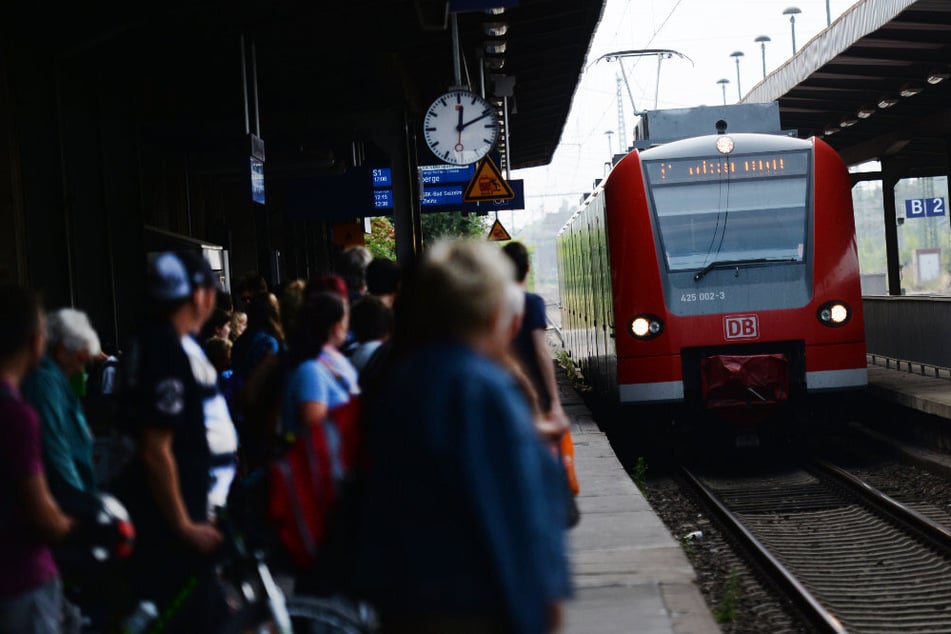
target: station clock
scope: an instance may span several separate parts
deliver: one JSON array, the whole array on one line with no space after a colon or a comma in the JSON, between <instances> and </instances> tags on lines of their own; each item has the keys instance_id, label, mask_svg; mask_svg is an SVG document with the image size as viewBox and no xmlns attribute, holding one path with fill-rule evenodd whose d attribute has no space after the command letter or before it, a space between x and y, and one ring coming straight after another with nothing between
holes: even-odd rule
<instances>
[{"instance_id":1,"label":"station clock","mask_svg":"<svg viewBox=\"0 0 951 634\"><path fill-rule=\"evenodd\" d=\"M445 162L456 165L465 165L477 162L489 153L497 142L500 131L500 123L495 108L487 101L479 95L465 90L452 90L437 98L428 109L424 118L424 138L434 155Z\"/></svg>"}]
</instances>

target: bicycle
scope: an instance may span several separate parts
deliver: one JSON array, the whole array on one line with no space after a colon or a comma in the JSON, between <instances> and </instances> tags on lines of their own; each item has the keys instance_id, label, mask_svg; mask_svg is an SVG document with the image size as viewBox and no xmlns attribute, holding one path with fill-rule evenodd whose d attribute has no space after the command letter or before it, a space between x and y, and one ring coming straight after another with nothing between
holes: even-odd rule
<instances>
[{"instance_id":1,"label":"bicycle","mask_svg":"<svg viewBox=\"0 0 951 634\"><path fill-rule=\"evenodd\" d=\"M375 616L367 607L340 597L323 598L307 596L291 596L286 598L284 609L292 624L291 631L297 634L373 634L379 631ZM234 616L222 630L222 634L246 634L250 632L269 632L282 631L274 629L274 613L267 611L262 603L250 604L245 611Z\"/></svg>"},{"instance_id":2,"label":"bicycle","mask_svg":"<svg viewBox=\"0 0 951 634\"><path fill-rule=\"evenodd\" d=\"M222 531L229 551L227 564L222 566L219 578L232 611L227 621L220 630L222 634L246 634L250 632L264 632L284 634L374 634L379 631L375 613L368 605L342 596L318 597L303 595L286 596L272 574L263 551L250 549L232 519L225 511L219 514L219 527Z\"/></svg>"}]
</instances>

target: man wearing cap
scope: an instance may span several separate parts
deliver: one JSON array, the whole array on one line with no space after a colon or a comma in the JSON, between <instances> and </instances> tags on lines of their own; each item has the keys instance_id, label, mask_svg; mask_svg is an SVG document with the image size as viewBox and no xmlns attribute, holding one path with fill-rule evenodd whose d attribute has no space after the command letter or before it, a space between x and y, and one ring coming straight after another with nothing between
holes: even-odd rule
<instances>
[{"instance_id":1,"label":"man wearing cap","mask_svg":"<svg viewBox=\"0 0 951 634\"><path fill-rule=\"evenodd\" d=\"M134 341L125 360L126 399L139 446L123 494L140 536L132 564L136 596L152 600L162 609L185 598L179 620L171 629L175 631L213 631L216 608L212 555L223 539L212 523L213 507L223 505L234 474L237 437L224 399L217 388L217 373L194 338L215 307L218 282L206 261L196 252L167 252L156 255L149 264L148 290L153 302L153 322Z\"/></svg>"}]
</instances>

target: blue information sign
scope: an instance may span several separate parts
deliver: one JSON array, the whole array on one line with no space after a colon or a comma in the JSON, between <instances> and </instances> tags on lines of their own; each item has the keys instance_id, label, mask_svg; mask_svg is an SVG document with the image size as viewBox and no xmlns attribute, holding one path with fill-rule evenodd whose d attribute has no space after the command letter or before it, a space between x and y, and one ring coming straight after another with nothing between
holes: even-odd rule
<instances>
[{"instance_id":1,"label":"blue information sign","mask_svg":"<svg viewBox=\"0 0 951 634\"><path fill-rule=\"evenodd\" d=\"M471 213L494 211L525 209L524 180L512 180L507 182L515 194L514 199L506 200L487 201L479 203L469 203L463 202L463 193L468 183L424 188L424 196L421 204L422 212L462 211Z\"/></svg>"},{"instance_id":2,"label":"blue information sign","mask_svg":"<svg viewBox=\"0 0 951 634\"><path fill-rule=\"evenodd\" d=\"M252 200L259 204L265 204L265 191L264 170L262 161L252 156L250 159L250 172L251 184Z\"/></svg>"},{"instance_id":3,"label":"blue information sign","mask_svg":"<svg viewBox=\"0 0 951 634\"><path fill-rule=\"evenodd\" d=\"M443 165L423 165L419 166L422 182L424 188L434 185L450 183L468 183L473 177L475 168L475 164L459 166L445 164Z\"/></svg>"},{"instance_id":4,"label":"blue information sign","mask_svg":"<svg viewBox=\"0 0 951 634\"><path fill-rule=\"evenodd\" d=\"M374 188L383 187L391 187L392 185L391 168L371 168L371 175L372 185Z\"/></svg>"},{"instance_id":5,"label":"blue information sign","mask_svg":"<svg viewBox=\"0 0 951 634\"><path fill-rule=\"evenodd\" d=\"M910 219L926 217L946 216L946 201L944 197L931 197L933 198L905 199L905 218Z\"/></svg>"},{"instance_id":6,"label":"blue information sign","mask_svg":"<svg viewBox=\"0 0 951 634\"><path fill-rule=\"evenodd\" d=\"M391 189L375 189L373 193L374 205L374 209L393 209L393 197Z\"/></svg>"},{"instance_id":7,"label":"blue information sign","mask_svg":"<svg viewBox=\"0 0 951 634\"><path fill-rule=\"evenodd\" d=\"M394 207L391 169L387 168L352 168L343 174L325 175L287 180L286 186L286 214L293 219L317 219L327 221L343 221L359 217L391 214ZM462 202L463 194L475 171L475 165L461 166L440 165L436 166L423 166L423 177L436 182L422 183L423 198L419 207L423 213L449 212L485 213L489 211L516 210L525 208L524 184L522 180L507 181L515 194L514 199L471 203ZM253 190L263 204L263 165L259 163L251 167L254 174Z\"/></svg>"},{"instance_id":8,"label":"blue information sign","mask_svg":"<svg viewBox=\"0 0 951 634\"><path fill-rule=\"evenodd\" d=\"M376 210L392 210L393 206L392 179L392 175L391 168L385 167L370 168L370 182L372 187L373 207Z\"/></svg>"},{"instance_id":9,"label":"blue information sign","mask_svg":"<svg viewBox=\"0 0 951 634\"><path fill-rule=\"evenodd\" d=\"M423 192L423 198L420 204L424 207L447 205L461 205L463 192L466 185L462 184L435 187L427 187Z\"/></svg>"}]
</instances>

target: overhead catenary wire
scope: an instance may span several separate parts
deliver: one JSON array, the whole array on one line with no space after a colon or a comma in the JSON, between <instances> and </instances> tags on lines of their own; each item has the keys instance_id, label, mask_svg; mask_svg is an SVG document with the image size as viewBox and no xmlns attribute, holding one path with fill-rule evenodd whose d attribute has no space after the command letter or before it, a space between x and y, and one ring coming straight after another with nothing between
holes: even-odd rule
<instances>
[{"instance_id":1,"label":"overhead catenary wire","mask_svg":"<svg viewBox=\"0 0 951 634\"><path fill-rule=\"evenodd\" d=\"M581 165L586 155L584 148L596 132L603 129L603 121L608 114L617 104L613 100L602 109L597 118L597 122L582 134L580 129L576 129L576 135L577 143L573 144L577 146L580 151L576 152L573 162L574 166L572 171L576 173L581 169ZM676 0L675 4L667 13L659 25L654 29L645 46L649 47L666 26L681 5L683 0ZM633 105L633 90L630 84L632 83L639 93L644 93L644 87L638 82L636 77L625 77L626 90L636 113L637 109ZM693 64L691 60L677 51L669 49L663 49L689 60ZM627 69L624 64L623 60L619 59L623 75L627 75ZM625 5L623 16L627 14L631 7L630 0ZM587 65L584 72L586 72L597 63L597 60ZM636 58L631 70L636 68L640 58ZM612 38L612 42L616 41L620 26ZM576 118L575 127L580 128L581 124ZM624 19L616 21L619 25L624 23ZM580 86L579 90L590 90ZM567 144L563 140L561 145ZM589 161L585 160L586 166ZM570 196L574 194L566 194Z\"/></svg>"},{"instance_id":2,"label":"overhead catenary wire","mask_svg":"<svg viewBox=\"0 0 951 634\"><path fill-rule=\"evenodd\" d=\"M718 68L721 48L726 54L737 47L736 42L765 33L777 40L789 37L789 25L780 12L791 3L800 6L804 15L817 18L815 26L804 19L802 31L797 17L797 39L811 37L817 30L826 26L825 0L730 0L715 6L701 0L607 0L601 21L593 37L585 69L572 104L573 113L564 128L560 146L549 166L543 169L519 171L532 191L565 192L567 198L575 197L566 190L588 191L601 166L604 147L604 131L613 117L617 101L614 81L621 71L610 64L603 68L591 67L591 63L603 52L640 47L677 49L695 60L695 69L681 64L663 64L664 100L658 103L659 108L684 108L721 101L720 87L710 81L710 96L691 77L700 74L718 79L723 71ZM622 61L635 100L641 108L651 105L654 91L650 84L656 74L656 63L640 69L640 59ZM833 20L856 0L830 0ZM558 196L534 198L533 204L552 203ZM625 105L629 127L637 123ZM623 97L628 98L627 88L621 88Z\"/></svg>"},{"instance_id":3,"label":"overhead catenary wire","mask_svg":"<svg viewBox=\"0 0 951 634\"><path fill-rule=\"evenodd\" d=\"M586 134L578 136L578 146L583 147L586 142L590 140L596 129L601 129L603 121L609 110L617 104L613 102L606 107L601 112L597 122ZM683 0L677 0L675 4L667 14L662 22L653 32L647 43L648 47L663 29L681 4ZM628 94L633 106L633 98L630 83L631 78L626 77L625 82ZM575 158L575 169L579 168L583 152L578 152ZM643 88L634 77L633 82L641 93ZM631 1L628 0L623 15L626 15L631 6ZM626 74L626 69L624 68L623 61L620 59L622 74ZM585 67L585 71L589 70L598 60ZM615 31L612 41L616 38L620 28ZM617 24L622 24L624 20L619 20ZM679 56L681 55L679 52L671 51ZM636 68L637 59L632 68ZM575 124L580 126L580 121Z\"/></svg>"},{"instance_id":4,"label":"overhead catenary wire","mask_svg":"<svg viewBox=\"0 0 951 634\"><path fill-rule=\"evenodd\" d=\"M620 65L623 79L625 83L632 108L635 114L642 114L636 107L626 71L623 64L623 60L629 57L633 57L637 59L648 56L656 56L658 60L657 76L655 82L655 95L654 106L656 110L658 97L660 73L660 63L665 57L669 59L675 55L680 58L688 61L694 66L693 60L678 51L671 49L663 49L645 48L643 49L624 50L607 53L602 55L593 62L589 67L603 60L608 61L617 60Z\"/></svg>"}]
</instances>

